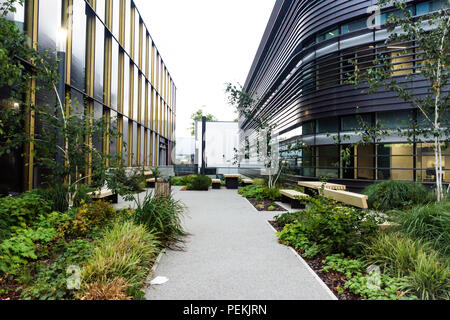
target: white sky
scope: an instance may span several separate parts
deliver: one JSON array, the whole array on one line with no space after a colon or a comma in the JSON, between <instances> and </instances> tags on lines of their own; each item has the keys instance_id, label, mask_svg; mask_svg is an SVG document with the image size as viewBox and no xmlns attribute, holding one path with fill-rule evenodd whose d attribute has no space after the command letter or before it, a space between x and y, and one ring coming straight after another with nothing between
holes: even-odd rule
<instances>
[{"instance_id":1,"label":"white sky","mask_svg":"<svg viewBox=\"0 0 450 320\"><path fill-rule=\"evenodd\" d=\"M191 136L187 129L190 125L191 114L201 108L214 115L221 121L233 121L236 117L231 107L227 103L224 91L227 82L244 84L276 0L135 0L139 10L177 86L177 137Z\"/></svg>"}]
</instances>

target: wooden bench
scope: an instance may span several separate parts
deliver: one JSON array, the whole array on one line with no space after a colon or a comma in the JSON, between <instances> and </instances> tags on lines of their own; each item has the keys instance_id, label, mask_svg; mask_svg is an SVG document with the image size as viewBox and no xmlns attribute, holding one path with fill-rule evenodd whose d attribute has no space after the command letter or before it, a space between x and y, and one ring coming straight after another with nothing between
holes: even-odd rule
<instances>
[{"instance_id":1,"label":"wooden bench","mask_svg":"<svg viewBox=\"0 0 450 320\"><path fill-rule=\"evenodd\" d=\"M251 179L243 179L242 181L243 185L248 186L255 184L253 183L255 182Z\"/></svg>"},{"instance_id":2,"label":"wooden bench","mask_svg":"<svg viewBox=\"0 0 450 320\"><path fill-rule=\"evenodd\" d=\"M144 176L147 176L145 177L153 175L153 172L151 171L146 171L144 172Z\"/></svg>"},{"instance_id":3,"label":"wooden bench","mask_svg":"<svg viewBox=\"0 0 450 320\"><path fill-rule=\"evenodd\" d=\"M294 209L305 209L305 205L301 203L300 199L303 198L308 198L309 196L303 193L293 190L280 190L280 194L282 195L282 202L285 203L290 203L293 210Z\"/></svg>"},{"instance_id":4,"label":"wooden bench","mask_svg":"<svg viewBox=\"0 0 450 320\"><path fill-rule=\"evenodd\" d=\"M226 181L226 185L227 189L236 189L236 191L239 187L239 178L241 178L241 175L237 174L225 174L224 177Z\"/></svg>"},{"instance_id":5,"label":"wooden bench","mask_svg":"<svg viewBox=\"0 0 450 320\"><path fill-rule=\"evenodd\" d=\"M103 199L110 200L113 204L117 204L118 202L118 195L113 193L113 191L109 189L105 188L103 188L99 191L95 191L87 194L94 200L105 200Z\"/></svg>"},{"instance_id":6,"label":"wooden bench","mask_svg":"<svg viewBox=\"0 0 450 320\"><path fill-rule=\"evenodd\" d=\"M215 189L221 189L221 180L219 179L213 179L212 182L212 188Z\"/></svg>"},{"instance_id":7,"label":"wooden bench","mask_svg":"<svg viewBox=\"0 0 450 320\"><path fill-rule=\"evenodd\" d=\"M300 187L304 187L305 189L305 193L310 196L314 196L314 190L319 191L324 187L325 189L346 191L346 186L337 184L329 183L316 182L310 181L312 182L306 181L299 181L298 184Z\"/></svg>"},{"instance_id":8,"label":"wooden bench","mask_svg":"<svg viewBox=\"0 0 450 320\"><path fill-rule=\"evenodd\" d=\"M324 189L324 196L349 205L363 209L368 209L368 196L356 193L355 193L339 190Z\"/></svg>"},{"instance_id":9,"label":"wooden bench","mask_svg":"<svg viewBox=\"0 0 450 320\"><path fill-rule=\"evenodd\" d=\"M147 186L147 187L152 189L155 188L156 179L154 178L150 178L152 179L148 179L146 180ZM159 178L158 177L158 182L163 182L163 179Z\"/></svg>"}]
</instances>

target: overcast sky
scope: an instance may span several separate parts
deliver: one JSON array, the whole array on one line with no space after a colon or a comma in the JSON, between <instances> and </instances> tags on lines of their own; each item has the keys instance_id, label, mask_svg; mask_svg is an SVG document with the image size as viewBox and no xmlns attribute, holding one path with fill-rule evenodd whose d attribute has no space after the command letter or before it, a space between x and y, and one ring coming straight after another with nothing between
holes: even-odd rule
<instances>
[{"instance_id":1,"label":"overcast sky","mask_svg":"<svg viewBox=\"0 0 450 320\"><path fill-rule=\"evenodd\" d=\"M224 92L226 82L231 82L244 84L276 0L135 0L139 10L177 86L177 137L190 136L188 129L191 114L201 108L217 117L220 121L231 121L236 118L232 108L228 106Z\"/></svg>"}]
</instances>

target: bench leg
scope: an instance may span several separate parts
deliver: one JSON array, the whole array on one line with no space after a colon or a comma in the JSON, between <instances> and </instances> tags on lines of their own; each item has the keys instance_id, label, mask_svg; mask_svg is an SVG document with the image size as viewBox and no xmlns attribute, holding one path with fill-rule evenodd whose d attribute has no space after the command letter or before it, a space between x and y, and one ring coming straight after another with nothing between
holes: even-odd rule
<instances>
[{"instance_id":1,"label":"bench leg","mask_svg":"<svg viewBox=\"0 0 450 320\"><path fill-rule=\"evenodd\" d=\"M118 204L119 200L118 202L118 194L116 194L110 197L110 199L111 203L114 204Z\"/></svg>"},{"instance_id":2,"label":"bench leg","mask_svg":"<svg viewBox=\"0 0 450 320\"><path fill-rule=\"evenodd\" d=\"M291 208L294 209L305 209L306 207L305 205L301 203L301 201L297 199L291 199Z\"/></svg>"},{"instance_id":3,"label":"bench leg","mask_svg":"<svg viewBox=\"0 0 450 320\"><path fill-rule=\"evenodd\" d=\"M227 178L226 181L226 185L227 189L238 189L239 187L238 179L236 178Z\"/></svg>"},{"instance_id":4,"label":"bench leg","mask_svg":"<svg viewBox=\"0 0 450 320\"><path fill-rule=\"evenodd\" d=\"M284 195L282 195L282 201L281 199L282 203L286 203L287 204L291 202L291 199Z\"/></svg>"},{"instance_id":5,"label":"bench leg","mask_svg":"<svg viewBox=\"0 0 450 320\"><path fill-rule=\"evenodd\" d=\"M315 190L314 189L305 187L304 190L305 188L305 194L311 197L313 197L317 196L317 194Z\"/></svg>"},{"instance_id":6,"label":"bench leg","mask_svg":"<svg viewBox=\"0 0 450 320\"><path fill-rule=\"evenodd\" d=\"M212 188L217 190L220 189L221 189L221 184L214 184L213 183Z\"/></svg>"}]
</instances>

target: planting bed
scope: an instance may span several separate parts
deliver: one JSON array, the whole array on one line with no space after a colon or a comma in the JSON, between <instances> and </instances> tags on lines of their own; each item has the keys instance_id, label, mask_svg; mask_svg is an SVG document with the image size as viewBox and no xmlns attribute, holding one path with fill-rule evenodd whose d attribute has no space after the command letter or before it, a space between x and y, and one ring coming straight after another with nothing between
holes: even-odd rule
<instances>
[{"instance_id":1,"label":"planting bed","mask_svg":"<svg viewBox=\"0 0 450 320\"><path fill-rule=\"evenodd\" d=\"M362 300L361 296L348 292L344 287L348 279L343 275L336 272L322 272L324 265L322 261L326 258L322 255L318 255L315 259L307 259L302 256L302 252L296 249L296 251L308 264L311 268L322 280L336 296L340 300ZM270 221L268 222L279 232L283 231L276 221Z\"/></svg>"},{"instance_id":2,"label":"planting bed","mask_svg":"<svg viewBox=\"0 0 450 320\"><path fill-rule=\"evenodd\" d=\"M287 210L278 205L273 201L268 199L262 200L258 200L254 198L248 198L247 200L259 211L265 211L282 212L286 212ZM270 207L274 206L275 210L269 210ZM264 208L263 210L262 206L264 206ZM260 209L259 206L261 206L261 207Z\"/></svg>"}]
</instances>

